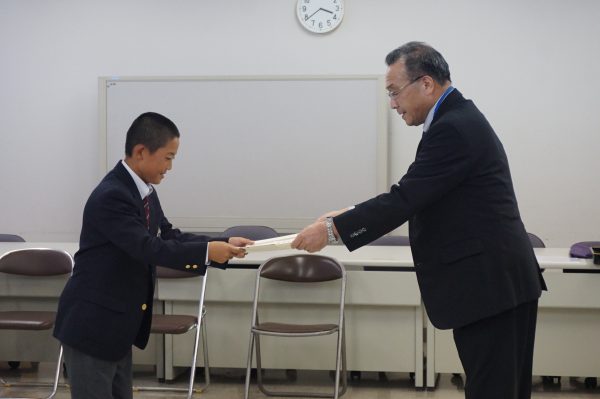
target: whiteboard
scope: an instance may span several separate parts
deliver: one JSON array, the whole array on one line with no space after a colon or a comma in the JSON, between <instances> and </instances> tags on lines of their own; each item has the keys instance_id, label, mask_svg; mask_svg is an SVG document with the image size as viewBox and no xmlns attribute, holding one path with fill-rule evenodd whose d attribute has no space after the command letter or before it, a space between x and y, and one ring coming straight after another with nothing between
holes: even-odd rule
<instances>
[{"instance_id":1,"label":"whiteboard","mask_svg":"<svg viewBox=\"0 0 600 399\"><path fill-rule=\"evenodd\" d=\"M101 156L103 172L110 170L124 155L125 135L133 120L143 112L152 111L165 115L177 125L181 134L179 150L172 169L160 185L156 186L164 212L173 224L186 230L219 231L234 225L257 224L270 226L282 232L297 231L325 212L363 201L387 189L388 155L387 107L383 78L379 76L315 76L255 77L100 77L99 82Z\"/></svg>"}]
</instances>

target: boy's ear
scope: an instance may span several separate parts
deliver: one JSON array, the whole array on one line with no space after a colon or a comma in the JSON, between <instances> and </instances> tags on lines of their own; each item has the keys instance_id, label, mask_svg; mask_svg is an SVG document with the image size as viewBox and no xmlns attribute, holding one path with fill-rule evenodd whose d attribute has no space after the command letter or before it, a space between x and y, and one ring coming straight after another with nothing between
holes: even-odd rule
<instances>
[{"instance_id":1,"label":"boy's ear","mask_svg":"<svg viewBox=\"0 0 600 399\"><path fill-rule=\"evenodd\" d=\"M148 150L147 149L144 144L138 144L134 146L132 150L132 158L136 160L140 160L143 159L144 151L144 150Z\"/></svg>"}]
</instances>

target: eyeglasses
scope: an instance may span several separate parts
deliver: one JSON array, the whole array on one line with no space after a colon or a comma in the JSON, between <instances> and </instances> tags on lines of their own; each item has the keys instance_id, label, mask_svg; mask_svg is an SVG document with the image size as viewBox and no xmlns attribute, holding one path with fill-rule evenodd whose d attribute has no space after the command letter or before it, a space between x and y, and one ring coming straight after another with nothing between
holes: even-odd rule
<instances>
[{"instance_id":1,"label":"eyeglasses","mask_svg":"<svg viewBox=\"0 0 600 399\"><path fill-rule=\"evenodd\" d=\"M403 86L399 89L395 91L391 91L387 93L390 99L394 99L405 89L409 86L416 82L425 76L427 75L422 75L412 80Z\"/></svg>"}]
</instances>

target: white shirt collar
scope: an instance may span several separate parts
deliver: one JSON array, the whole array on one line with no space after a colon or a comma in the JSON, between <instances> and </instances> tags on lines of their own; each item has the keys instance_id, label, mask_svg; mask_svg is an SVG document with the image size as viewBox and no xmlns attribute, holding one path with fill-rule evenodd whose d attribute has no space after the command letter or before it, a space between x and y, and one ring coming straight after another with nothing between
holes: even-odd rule
<instances>
[{"instance_id":1,"label":"white shirt collar","mask_svg":"<svg viewBox=\"0 0 600 399\"><path fill-rule=\"evenodd\" d=\"M147 197L146 196L150 195L153 191L153 186L144 182L127 164L124 160L120 160L122 164L131 176L135 183L139 191L142 200Z\"/></svg>"},{"instance_id":2,"label":"white shirt collar","mask_svg":"<svg viewBox=\"0 0 600 399\"><path fill-rule=\"evenodd\" d=\"M434 117L436 110L439 108L438 103L440 103L444 101L444 100L450 92L454 90L454 87L450 86L444 93L442 93L434 105L430 110L423 125L423 132L427 132L428 131Z\"/></svg>"}]
</instances>

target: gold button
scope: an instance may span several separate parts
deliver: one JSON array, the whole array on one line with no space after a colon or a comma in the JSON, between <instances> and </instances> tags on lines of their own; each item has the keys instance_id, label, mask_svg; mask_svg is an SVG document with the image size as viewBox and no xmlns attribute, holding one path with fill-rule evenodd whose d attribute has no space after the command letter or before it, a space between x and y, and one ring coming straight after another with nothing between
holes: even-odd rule
<instances>
[{"instance_id":1,"label":"gold button","mask_svg":"<svg viewBox=\"0 0 600 399\"><path fill-rule=\"evenodd\" d=\"M199 266L195 264L191 267L194 269L197 269L198 267Z\"/></svg>"},{"instance_id":2,"label":"gold button","mask_svg":"<svg viewBox=\"0 0 600 399\"><path fill-rule=\"evenodd\" d=\"M144 312L147 308L147 304L143 303L145 304L142 304L141 308Z\"/></svg>"},{"instance_id":3,"label":"gold button","mask_svg":"<svg viewBox=\"0 0 600 399\"><path fill-rule=\"evenodd\" d=\"M190 269L191 266L190 265L186 265L185 267L186 269Z\"/></svg>"}]
</instances>

